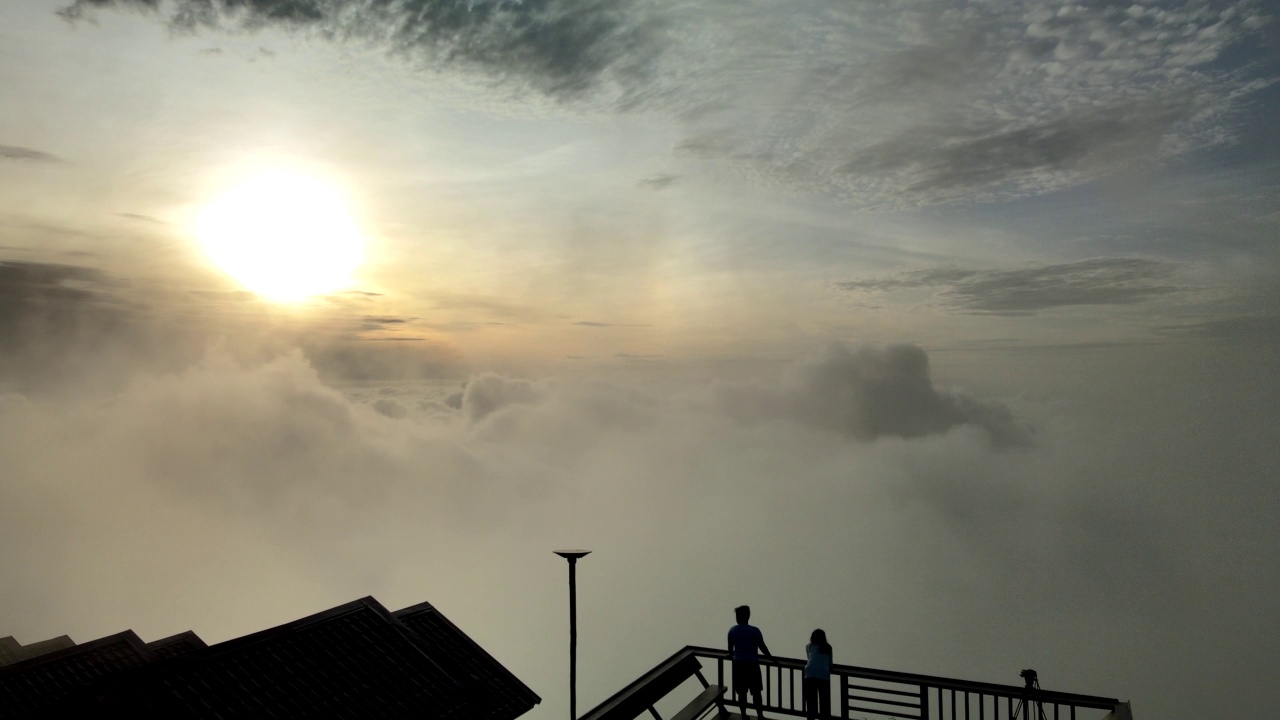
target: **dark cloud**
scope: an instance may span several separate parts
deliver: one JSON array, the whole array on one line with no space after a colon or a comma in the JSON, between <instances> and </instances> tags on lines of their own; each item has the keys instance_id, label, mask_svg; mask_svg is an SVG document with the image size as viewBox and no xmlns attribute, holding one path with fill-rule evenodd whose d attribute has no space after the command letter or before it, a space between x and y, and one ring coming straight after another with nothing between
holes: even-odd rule
<instances>
[{"instance_id":1,"label":"dark cloud","mask_svg":"<svg viewBox=\"0 0 1280 720\"><path fill-rule=\"evenodd\" d=\"M572 323L577 326L599 328L614 327L651 327L647 324L612 323L593 321L579 321Z\"/></svg>"},{"instance_id":2,"label":"dark cloud","mask_svg":"<svg viewBox=\"0 0 1280 720\"><path fill-rule=\"evenodd\" d=\"M5 160L42 163L62 163L62 159L53 154L33 149L23 147L4 145L0 145L0 160Z\"/></svg>"},{"instance_id":3,"label":"dark cloud","mask_svg":"<svg viewBox=\"0 0 1280 720\"><path fill-rule=\"evenodd\" d=\"M742 384L719 386L717 397L729 414L747 423L783 419L865 440L886 436L912 438L942 433L958 426L971 425L985 430L995 445L1001 447L1030 444L1030 432L1001 404L977 400L964 394L939 391L932 383L927 354L915 345L896 345L885 348L863 347L855 351L834 344L820 357L797 367L786 383L776 387Z\"/></svg>"},{"instance_id":4,"label":"dark cloud","mask_svg":"<svg viewBox=\"0 0 1280 720\"><path fill-rule=\"evenodd\" d=\"M343 382L352 381L397 380L406 381L447 377L455 374L459 358L453 348L421 338L403 339L407 342L379 342L353 339L339 336L312 341L300 338L298 341L307 358L326 380Z\"/></svg>"},{"instance_id":5,"label":"dark cloud","mask_svg":"<svg viewBox=\"0 0 1280 720\"><path fill-rule=\"evenodd\" d=\"M0 263L0 376L17 389L25 389L33 382L59 374L70 364L78 364L86 359L75 357L83 347L124 335L131 329L134 311L113 295L117 283L98 269L71 265L6 261Z\"/></svg>"},{"instance_id":6,"label":"dark cloud","mask_svg":"<svg viewBox=\"0 0 1280 720\"><path fill-rule=\"evenodd\" d=\"M1169 282L1176 272L1172 263L1142 258L1109 257L1011 270L974 270L952 267L910 271L886 277L839 282L835 287L850 291L888 291L912 288L947 288L937 296L957 310L967 312L1012 315L1025 315L1052 308L1087 305L1130 305L1186 290Z\"/></svg>"},{"instance_id":7,"label":"dark cloud","mask_svg":"<svg viewBox=\"0 0 1280 720\"><path fill-rule=\"evenodd\" d=\"M642 187L657 191L665 189L673 185L678 181L679 177L675 175L667 174L657 174L641 179L638 184Z\"/></svg>"},{"instance_id":8,"label":"dark cloud","mask_svg":"<svg viewBox=\"0 0 1280 720\"><path fill-rule=\"evenodd\" d=\"M507 406L533 404L541 398L542 392L535 384L528 380L507 378L491 373L485 373L470 379L461 395L457 400L451 395L446 401L447 406L461 408L467 421L471 423L480 422L493 413Z\"/></svg>"},{"instance_id":9,"label":"dark cloud","mask_svg":"<svg viewBox=\"0 0 1280 720\"><path fill-rule=\"evenodd\" d=\"M907 272L885 277L837 282L836 286L845 290L889 291L908 288L927 287L950 284L966 280L978 274L978 271L952 267L944 267Z\"/></svg>"},{"instance_id":10,"label":"dark cloud","mask_svg":"<svg viewBox=\"0 0 1280 720\"><path fill-rule=\"evenodd\" d=\"M382 329L389 325L399 325L404 324L408 321L403 318L370 316L366 316L361 320L360 329L364 331L368 331Z\"/></svg>"},{"instance_id":11,"label":"dark cloud","mask_svg":"<svg viewBox=\"0 0 1280 720\"><path fill-rule=\"evenodd\" d=\"M892 138L859 151L839 171L851 175L898 176L904 192L924 202L942 202L955 198L968 198L979 192L1008 191L1010 185L1052 186L1063 181L1078 182L1075 176L1139 158L1154 158L1163 137L1175 123L1190 116L1196 108L1189 97L1178 101L1123 104L1104 108L1094 108L1028 126L1010 128L995 126L980 129L913 127Z\"/></svg>"},{"instance_id":12,"label":"dark cloud","mask_svg":"<svg viewBox=\"0 0 1280 720\"><path fill-rule=\"evenodd\" d=\"M371 403L371 407L381 414L389 418L396 419L402 419L408 415L408 409L396 400L386 397L382 397Z\"/></svg>"},{"instance_id":13,"label":"dark cloud","mask_svg":"<svg viewBox=\"0 0 1280 720\"><path fill-rule=\"evenodd\" d=\"M504 81L516 81L553 96L567 98L593 89L606 77L617 80L639 76L656 49L654 28L634 18L629 0L480 0L473 2L450 0L180 0L164 3L155 0L78 0L59 11L66 19L80 19L94 9L131 8L159 15L173 28L184 31L208 29L251 30L268 26L313 30L328 38L375 44L434 69L454 65L475 70Z\"/></svg>"},{"instance_id":14,"label":"dark cloud","mask_svg":"<svg viewBox=\"0 0 1280 720\"><path fill-rule=\"evenodd\" d=\"M134 213L117 213L118 216L127 219L162 225L168 225L168 223L146 215Z\"/></svg>"},{"instance_id":15,"label":"dark cloud","mask_svg":"<svg viewBox=\"0 0 1280 720\"><path fill-rule=\"evenodd\" d=\"M363 330L402 326L401 318L360 315L342 307L300 318L286 319L268 309L257 296L247 292L192 289L177 291L130 283L96 268L64 264L0 261L0 377L6 389L24 392L70 386L85 378L123 380L140 369L157 370L179 368L201 356L210 345L226 343L245 357L260 360L294 347L302 347L315 368L329 381L435 378L452 373L459 358L449 346L420 337L394 338L415 343L370 342L358 338Z\"/></svg>"}]
</instances>

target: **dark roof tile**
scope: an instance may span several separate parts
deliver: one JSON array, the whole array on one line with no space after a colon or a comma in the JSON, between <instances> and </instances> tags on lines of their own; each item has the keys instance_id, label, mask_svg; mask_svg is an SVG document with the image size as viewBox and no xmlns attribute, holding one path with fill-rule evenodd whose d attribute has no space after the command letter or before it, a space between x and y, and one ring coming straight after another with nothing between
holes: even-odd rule
<instances>
[{"instance_id":1,"label":"dark roof tile","mask_svg":"<svg viewBox=\"0 0 1280 720\"><path fill-rule=\"evenodd\" d=\"M122 670L143 666L155 658L132 630L31 658L0 668L0 718L41 716L50 713L61 704L79 695L86 687Z\"/></svg>"},{"instance_id":2,"label":"dark roof tile","mask_svg":"<svg viewBox=\"0 0 1280 720\"><path fill-rule=\"evenodd\" d=\"M169 659L188 654L207 647L207 644L192 631L188 631L150 642L145 645L154 654L157 659Z\"/></svg>"},{"instance_id":3,"label":"dark roof tile","mask_svg":"<svg viewBox=\"0 0 1280 720\"><path fill-rule=\"evenodd\" d=\"M541 701L538 696L434 607L425 602L398 611L393 615L421 637L433 657L467 688L472 717L482 720L509 720L525 713Z\"/></svg>"}]
</instances>

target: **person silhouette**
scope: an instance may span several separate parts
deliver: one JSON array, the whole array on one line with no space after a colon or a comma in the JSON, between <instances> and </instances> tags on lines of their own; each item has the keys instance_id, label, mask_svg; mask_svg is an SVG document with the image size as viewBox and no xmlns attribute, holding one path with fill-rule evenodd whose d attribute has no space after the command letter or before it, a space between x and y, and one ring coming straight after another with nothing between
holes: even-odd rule
<instances>
[{"instance_id":1,"label":"person silhouette","mask_svg":"<svg viewBox=\"0 0 1280 720\"><path fill-rule=\"evenodd\" d=\"M762 632L756 627L749 624L751 610L748 605L743 605L735 608L736 624L728 631L728 645L729 653L732 658L732 680L733 690L743 718L747 718L746 707L746 696L749 691L753 699L753 705L759 718L764 718L762 710L762 691L763 687L760 670L759 651L769 658L773 657L764 642Z\"/></svg>"},{"instance_id":2,"label":"person silhouette","mask_svg":"<svg viewBox=\"0 0 1280 720\"><path fill-rule=\"evenodd\" d=\"M822 629L816 629L811 633L810 642L806 646L807 663L804 670L803 687L804 706L807 720L827 720L830 716L830 673L832 664L832 649Z\"/></svg>"}]
</instances>

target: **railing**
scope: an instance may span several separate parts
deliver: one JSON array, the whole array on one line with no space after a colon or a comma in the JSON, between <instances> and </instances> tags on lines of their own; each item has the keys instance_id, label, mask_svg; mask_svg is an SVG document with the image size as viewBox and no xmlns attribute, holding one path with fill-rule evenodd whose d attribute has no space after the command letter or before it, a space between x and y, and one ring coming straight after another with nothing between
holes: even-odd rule
<instances>
[{"instance_id":1,"label":"railing","mask_svg":"<svg viewBox=\"0 0 1280 720\"><path fill-rule=\"evenodd\" d=\"M954 679L844 665L831 666L831 684L837 700L831 706L834 718L876 720L1094 720L1121 705L1116 699L1014 686ZM771 715L805 716L803 696L803 660L777 657L762 660L762 709ZM689 645L654 670L693 658L715 661L714 685L730 689L732 666L724 650ZM656 703L655 690L663 697L675 687L646 687L643 676L588 716L618 720L626 713L609 712L606 705L624 703L630 697L644 700L637 707L640 712ZM718 706L733 711L738 707L730 691ZM755 715L748 698L748 713Z\"/></svg>"}]
</instances>

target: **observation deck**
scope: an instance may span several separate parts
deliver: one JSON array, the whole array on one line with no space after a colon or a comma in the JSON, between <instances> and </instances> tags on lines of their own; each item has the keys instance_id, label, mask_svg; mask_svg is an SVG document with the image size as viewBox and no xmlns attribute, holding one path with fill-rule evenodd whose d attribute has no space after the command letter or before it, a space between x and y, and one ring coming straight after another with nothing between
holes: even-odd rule
<instances>
[{"instance_id":1,"label":"observation deck","mask_svg":"<svg viewBox=\"0 0 1280 720\"><path fill-rule=\"evenodd\" d=\"M1039 689L1034 686L1005 685L836 664L831 667L831 718L850 720L1133 720L1127 703L1113 698ZM744 717L730 691L732 664L724 650L688 645L582 716L578 720L633 720L646 714L656 720L739 720ZM775 657L761 660L762 710L766 718L806 717L803 701L803 659ZM748 697L747 719L757 717Z\"/></svg>"}]
</instances>

